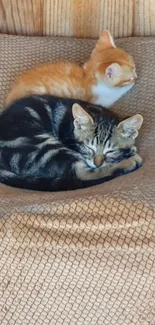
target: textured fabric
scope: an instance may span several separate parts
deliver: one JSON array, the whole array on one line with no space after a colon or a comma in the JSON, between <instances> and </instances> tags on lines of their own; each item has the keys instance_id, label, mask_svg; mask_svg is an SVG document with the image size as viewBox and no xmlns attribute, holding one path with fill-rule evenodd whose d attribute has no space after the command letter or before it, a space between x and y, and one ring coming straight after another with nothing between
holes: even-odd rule
<instances>
[{"instance_id":1,"label":"textured fabric","mask_svg":"<svg viewBox=\"0 0 155 325\"><path fill-rule=\"evenodd\" d=\"M114 109L124 116L137 112L142 113L144 117L144 124L138 140L139 151L144 159L144 164L141 169L131 174L92 188L65 193L43 193L24 191L0 185L0 220L1 224L0 245L0 324L5 325L55 325L68 324L79 325L155 325L155 168L155 38L130 38L119 40L115 43L134 55L139 79L134 89L118 102ZM68 59L79 62L84 62L88 57L95 43L93 40L83 40L0 36L0 104L2 109L5 94L8 90L11 81L20 71L31 67L40 62Z\"/></svg>"}]
</instances>

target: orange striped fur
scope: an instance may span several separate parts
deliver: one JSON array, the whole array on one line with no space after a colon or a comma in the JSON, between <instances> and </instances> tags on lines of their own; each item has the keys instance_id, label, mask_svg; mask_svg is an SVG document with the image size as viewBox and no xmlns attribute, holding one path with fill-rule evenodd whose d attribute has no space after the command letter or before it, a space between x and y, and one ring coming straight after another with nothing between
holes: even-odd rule
<instances>
[{"instance_id":1,"label":"orange striped fur","mask_svg":"<svg viewBox=\"0 0 155 325\"><path fill-rule=\"evenodd\" d=\"M99 104L108 107L110 106L130 89L135 82L136 76L135 67L133 58L121 49L115 47L114 41L110 33L105 30L99 39L94 49L88 62L81 66L72 63L66 62L53 63L43 64L23 73L17 79L14 83L6 101L7 106L17 99L34 94L43 95L48 94L60 97L65 97L84 100L95 104Z\"/></svg>"}]
</instances>

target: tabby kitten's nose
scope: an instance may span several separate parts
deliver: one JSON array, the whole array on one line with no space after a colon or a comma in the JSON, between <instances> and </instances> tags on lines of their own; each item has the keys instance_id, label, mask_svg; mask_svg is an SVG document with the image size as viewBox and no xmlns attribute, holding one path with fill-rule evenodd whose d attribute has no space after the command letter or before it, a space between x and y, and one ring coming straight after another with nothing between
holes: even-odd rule
<instances>
[{"instance_id":1,"label":"tabby kitten's nose","mask_svg":"<svg viewBox=\"0 0 155 325\"><path fill-rule=\"evenodd\" d=\"M96 155L94 158L94 163L96 167L98 167L102 166L102 165L104 161L104 160L103 156L99 155Z\"/></svg>"}]
</instances>

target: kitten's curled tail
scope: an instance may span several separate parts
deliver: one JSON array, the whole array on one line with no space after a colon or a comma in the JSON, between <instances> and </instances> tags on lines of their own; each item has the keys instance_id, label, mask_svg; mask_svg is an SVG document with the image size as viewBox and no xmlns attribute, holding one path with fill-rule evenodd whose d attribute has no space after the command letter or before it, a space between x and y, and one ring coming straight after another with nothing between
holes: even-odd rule
<instances>
[{"instance_id":1,"label":"kitten's curled tail","mask_svg":"<svg viewBox=\"0 0 155 325\"><path fill-rule=\"evenodd\" d=\"M66 191L80 189L90 187L92 186L101 184L113 178L112 176L99 179L95 180L90 180L86 181L75 179L66 179L65 181L60 179L54 179L50 180L49 178L44 177L40 178L31 176L19 176L11 172L5 171L1 171L0 169L0 182L1 182L6 185L27 190L44 191Z\"/></svg>"},{"instance_id":2,"label":"kitten's curled tail","mask_svg":"<svg viewBox=\"0 0 155 325\"><path fill-rule=\"evenodd\" d=\"M76 178L66 179L61 180L63 179L54 178L50 179L49 177L36 177L28 175L20 176L16 174L6 170L0 168L0 182L4 183L6 185L18 188L31 190L42 191L66 191L80 189L98 185L122 175L127 174L141 167L142 165L142 159L137 159L139 160L135 161L135 165L131 168L123 169L119 168L112 173L111 175L103 177L98 179L90 180L81 180Z\"/></svg>"}]
</instances>

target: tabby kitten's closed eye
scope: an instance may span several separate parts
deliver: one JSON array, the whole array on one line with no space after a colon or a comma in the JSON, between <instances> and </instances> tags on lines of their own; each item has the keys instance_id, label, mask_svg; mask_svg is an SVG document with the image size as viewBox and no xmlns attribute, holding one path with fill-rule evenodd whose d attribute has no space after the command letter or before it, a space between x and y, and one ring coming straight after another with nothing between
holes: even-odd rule
<instances>
[{"instance_id":1,"label":"tabby kitten's closed eye","mask_svg":"<svg viewBox=\"0 0 155 325\"><path fill-rule=\"evenodd\" d=\"M28 189L53 191L64 190L69 190L86 187L104 182L117 176L128 173L140 167L143 161L136 152L135 139L142 124L143 120L142 116L138 114L124 120L120 122L115 114L103 108L81 101L77 102L71 99L62 99L50 96L33 96L18 101L2 112L0 116L0 181L8 185Z\"/></svg>"},{"instance_id":2,"label":"tabby kitten's closed eye","mask_svg":"<svg viewBox=\"0 0 155 325\"><path fill-rule=\"evenodd\" d=\"M111 106L124 94L133 87L137 76L135 70L135 65L132 57L120 48L117 48L111 35L106 29L101 35L93 51L89 60L82 66L67 62L51 63L45 64L35 67L19 76L13 85L11 90L6 100L7 105L20 98L35 94L42 95L52 95L60 97L79 99L92 103L101 105L107 108Z\"/></svg>"}]
</instances>

